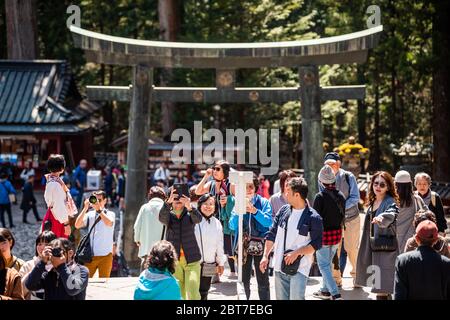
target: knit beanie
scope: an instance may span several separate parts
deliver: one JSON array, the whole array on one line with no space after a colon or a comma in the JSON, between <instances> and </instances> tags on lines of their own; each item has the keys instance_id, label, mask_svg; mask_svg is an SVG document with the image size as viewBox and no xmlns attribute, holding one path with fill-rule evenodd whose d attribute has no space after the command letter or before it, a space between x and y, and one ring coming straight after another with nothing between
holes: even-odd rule
<instances>
[{"instance_id":1,"label":"knit beanie","mask_svg":"<svg viewBox=\"0 0 450 320\"><path fill-rule=\"evenodd\" d=\"M319 181L324 184L332 184L336 182L336 177L332 169L329 165L326 165L320 170L319 175Z\"/></svg>"}]
</instances>

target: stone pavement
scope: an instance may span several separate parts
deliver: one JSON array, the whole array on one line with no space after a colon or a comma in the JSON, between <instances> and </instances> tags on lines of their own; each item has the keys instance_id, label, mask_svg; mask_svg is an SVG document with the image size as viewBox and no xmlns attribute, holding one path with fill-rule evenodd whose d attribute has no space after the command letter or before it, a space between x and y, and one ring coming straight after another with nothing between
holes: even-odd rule
<instances>
[{"instance_id":1,"label":"stone pavement","mask_svg":"<svg viewBox=\"0 0 450 320\"><path fill-rule=\"evenodd\" d=\"M22 193L18 191L17 197L18 201L18 205L12 205L12 210L13 222L16 227L11 230L16 240L15 246L13 249L13 254L26 261L32 259L35 253L34 249L35 245L35 241L40 231L41 226L41 222L37 223L31 210L28 214L27 221L31 224L23 224L22 219L23 215L20 206L22 197ZM43 218L47 209L44 199L44 191L35 191L35 196L37 200L37 207L40 217ZM119 216L117 208L108 208L116 213L116 233L119 226ZM9 221L5 212L5 217L6 227L9 228Z\"/></svg>"}]
</instances>

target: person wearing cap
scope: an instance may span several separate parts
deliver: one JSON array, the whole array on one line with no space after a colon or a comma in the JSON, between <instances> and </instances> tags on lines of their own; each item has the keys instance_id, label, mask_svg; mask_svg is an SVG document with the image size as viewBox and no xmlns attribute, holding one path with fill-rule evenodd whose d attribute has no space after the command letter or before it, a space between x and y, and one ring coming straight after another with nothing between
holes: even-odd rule
<instances>
[{"instance_id":1,"label":"person wearing cap","mask_svg":"<svg viewBox=\"0 0 450 320\"><path fill-rule=\"evenodd\" d=\"M450 259L450 239L446 238L439 234L438 241L433 245L433 249L440 254ZM424 221L429 220L433 222L437 225L437 220L435 214L431 211L421 210L415 214L414 219L414 230L417 228L418 224ZM415 235L407 240L406 245L404 249L404 252L412 251L418 249L418 243L416 242Z\"/></svg>"},{"instance_id":2,"label":"person wearing cap","mask_svg":"<svg viewBox=\"0 0 450 320\"><path fill-rule=\"evenodd\" d=\"M428 174L424 172L420 172L415 175L414 180L414 184L417 190L415 193L422 198L424 202L435 215L436 217L438 229L441 236L445 237L445 231L447 228L447 223L441 198L440 198L439 194L431 190L431 178Z\"/></svg>"},{"instance_id":3,"label":"person wearing cap","mask_svg":"<svg viewBox=\"0 0 450 320\"><path fill-rule=\"evenodd\" d=\"M405 169L397 172L394 179L396 190L400 200L399 212L396 223L398 244L401 253L405 247L407 240L414 235L414 227L413 222L415 213L421 210L428 210L428 209L421 197L417 196L413 192L412 182L410 174Z\"/></svg>"},{"instance_id":4,"label":"person wearing cap","mask_svg":"<svg viewBox=\"0 0 450 320\"><path fill-rule=\"evenodd\" d=\"M336 189L336 177L331 167L326 164L319 173L319 181L325 189L315 195L313 207L319 214L322 218L323 222L322 247L316 251L317 264L322 275L323 283L322 288L313 294L317 298L323 299L342 300L341 295L332 274L332 260L337 250L342 237L342 227L345 215L345 198L343 194Z\"/></svg>"},{"instance_id":5,"label":"person wearing cap","mask_svg":"<svg viewBox=\"0 0 450 320\"><path fill-rule=\"evenodd\" d=\"M341 158L337 152L328 152L324 158L324 165L328 165L332 168L336 178L336 189L343 193L345 200L345 218L344 223L345 227L343 233L343 240L345 243L345 250L352 266L350 273L354 283L356 278L356 266L359 247L360 233L360 218L358 204L360 200L360 195L356 178L352 173L341 168ZM333 271L333 276L338 286L342 285L341 273L338 268ZM337 257L341 257L342 241L337 250ZM319 181L319 191L323 191L325 189Z\"/></svg>"},{"instance_id":6,"label":"person wearing cap","mask_svg":"<svg viewBox=\"0 0 450 320\"><path fill-rule=\"evenodd\" d=\"M33 187L34 181L34 175L29 174L27 178L26 182L22 190L23 192L22 200L20 208L22 209L23 213L23 223L28 224L27 217L29 211L32 210L34 214L35 218L37 222L42 221L42 218L39 216L36 205L36 199L34 195Z\"/></svg>"},{"instance_id":7,"label":"person wearing cap","mask_svg":"<svg viewBox=\"0 0 450 320\"><path fill-rule=\"evenodd\" d=\"M438 240L438 228L434 222L428 220L422 222L417 226L415 238L419 246L417 250L401 254L396 260L395 273L394 296L395 300L450 300L450 259L439 254L432 247Z\"/></svg>"}]
</instances>

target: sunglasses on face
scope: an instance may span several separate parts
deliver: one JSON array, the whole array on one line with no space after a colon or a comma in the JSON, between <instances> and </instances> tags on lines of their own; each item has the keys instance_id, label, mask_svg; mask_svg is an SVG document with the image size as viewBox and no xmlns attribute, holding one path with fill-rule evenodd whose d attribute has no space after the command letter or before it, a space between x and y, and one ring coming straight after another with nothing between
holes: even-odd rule
<instances>
[{"instance_id":1,"label":"sunglasses on face","mask_svg":"<svg viewBox=\"0 0 450 320\"><path fill-rule=\"evenodd\" d=\"M374 182L373 185L374 187L379 186L381 188L385 188L387 187L386 183L382 182Z\"/></svg>"},{"instance_id":2,"label":"sunglasses on face","mask_svg":"<svg viewBox=\"0 0 450 320\"><path fill-rule=\"evenodd\" d=\"M221 167L213 167L213 170L217 171L221 171L222 170Z\"/></svg>"}]
</instances>

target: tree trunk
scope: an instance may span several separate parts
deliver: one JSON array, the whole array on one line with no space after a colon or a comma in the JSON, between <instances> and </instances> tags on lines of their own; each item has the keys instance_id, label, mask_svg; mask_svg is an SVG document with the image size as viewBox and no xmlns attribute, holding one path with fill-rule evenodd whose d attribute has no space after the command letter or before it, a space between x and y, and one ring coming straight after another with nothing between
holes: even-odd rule
<instances>
[{"instance_id":1,"label":"tree trunk","mask_svg":"<svg viewBox=\"0 0 450 320\"><path fill-rule=\"evenodd\" d=\"M104 121L108 124L103 133L103 151L106 152L109 150L111 142L113 141L115 129L114 122L114 109L115 101L109 101L105 103L103 110L103 117ZM109 86L114 86L114 67L115 66L111 65L108 67L109 71L109 77L108 82Z\"/></svg>"},{"instance_id":2,"label":"tree trunk","mask_svg":"<svg viewBox=\"0 0 450 320\"><path fill-rule=\"evenodd\" d=\"M392 138L394 143L398 143L400 138L401 139L404 137L399 137L399 125L402 125L398 122L397 109L397 103L396 82L396 73L395 66L393 66L391 70L391 93L390 91L392 101L391 104L391 108L390 112L391 116L391 128Z\"/></svg>"},{"instance_id":3,"label":"tree trunk","mask_svg":"<svg viewBox=\"0 0 450 320\"><path fill-rule=\"evenodd\" d=\"M380 136L380 131L379 96L379 79L378 72L380 71L376 67L374 73L375 90L375 94L374 117L374 148L372 153L371 151L371 157L370 166L372 171L379 170L380 168L380 140L379 142Z\"/></svg>"},{"instance_id":4,"label":"tree trunk","mask_svg":"<svg viewBox=\"0 0 450 320\"><path fill-rule=\"evenodd\" d=\"M15 60L31 60L36 59L38 55L37 36L36 0L6 0L5 3L6 23L7 35L8 59Z\"/></svg>"},{"instance_id":5,"label":"tree trunk","mask_svg":"<svg viewBox=\"0 0 450 320\"><path fill-rule=\"evenodd\" d=\"M364 146L366 146L366 137L367 139L366 130L367 107L365 100L359 100L357 101L358 119L358 142ZM357 75L358 83L367 83L366 78L364 75L364 71L361 66L357 66Z\"/></svg>"},{"instance_id":6,"label":"tree trunk","mask_svg":"<svg viewBox=\"0 0 450 320\"><path fill-rule=\"evenodd\" d=\"M450 80L449 82L450 67L449 56L450 36L447 31L448 23L450 19L450 6L449 2L445 0L435 2L436 9L433 21L433 50L434 56L437 60L434 66L433 79L433 118L432 122L433 132L434 154L434 163L433 168L434 180L441 181L450 181L450 100Z\"/></svg>"},{"instance_id":7,"label":"tree trunk","mask_svg":"<svg viewBox=\"0 0 450 320\"><path fill-rule=\"evenodd\" d=\"M158 0L158 9L160 32L160 39L167 41L175 41L180 27L180 6L178 0ZM172 132L175 128L174 117L175 103L171 102L165 102L161 102L162 124L162 134L165 140L169 139ZM173 77L173 73L171 69L163 69L160 74L160 86L164 87L169 85Z\"/></svg>"}]
</instances>

